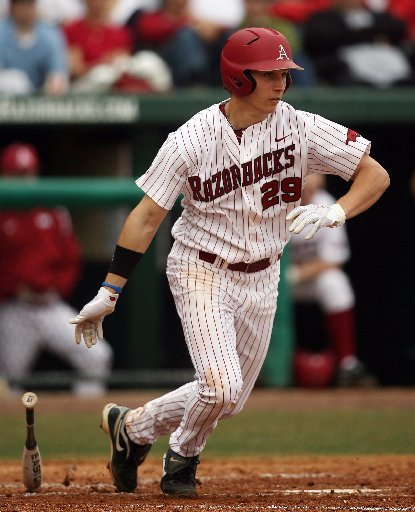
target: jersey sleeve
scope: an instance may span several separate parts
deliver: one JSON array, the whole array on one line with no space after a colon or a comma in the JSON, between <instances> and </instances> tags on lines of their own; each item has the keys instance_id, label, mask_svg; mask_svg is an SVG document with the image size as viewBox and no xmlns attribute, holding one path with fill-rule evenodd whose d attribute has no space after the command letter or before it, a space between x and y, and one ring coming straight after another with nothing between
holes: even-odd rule
<instances>
[{"instance_id":1,"label":"jersey sleeve","mask_svg":"<svg viewBox=\"0 0 415 512\"><path fill-rule=\"evenodd\" d=\"M177 198L183 190L188 171L188 167L177 146L175 133L169 135L146 173L136 180L136 184L153 200L161 207L170 210L173 206Z\"/></svg>"},{"instance_id":2,"label":"jersey sleeve","mask_svg":"<svg viewBox=\"0 0 415 512\"><path fill-rule=\"evenodd\" d=\"M366 139L356 132L348 128L317 115L310 114L303 112L303 114L306 118L309 129L308 138L308 148L307 157L308 161L307 172L310 173L336 174L346 180L350 180L365 153L369 154L371 145L370 141Z\"/></svg>"}]
</instances>

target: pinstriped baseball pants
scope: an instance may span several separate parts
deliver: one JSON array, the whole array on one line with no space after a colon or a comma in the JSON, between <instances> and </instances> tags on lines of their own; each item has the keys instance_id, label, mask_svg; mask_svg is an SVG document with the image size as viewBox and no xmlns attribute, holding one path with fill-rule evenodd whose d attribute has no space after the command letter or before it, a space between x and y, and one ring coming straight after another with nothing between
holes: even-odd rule
<instances>
[{"instance_id":1,"label":"pinstriped baseball pants","mask_svg":"<svg viewBox=\"0 0 415 512\"><path fill-rule=\"evenodd\" d=\"M209 436L215 428L219 420L236 414L241 411L256 381L267 352L276 310L279 275L279 261L264 270L251 274L223 269L198 259L198 251L176 242L168 258L167 275L178 313L181 319L185 338L195 371L195 380L130 412L127 418L127 433L132 440L139 444L153 443L162 435L170 434L170 448L184 457L197 456L203 449Z\"/></svg>"}]
</instances>

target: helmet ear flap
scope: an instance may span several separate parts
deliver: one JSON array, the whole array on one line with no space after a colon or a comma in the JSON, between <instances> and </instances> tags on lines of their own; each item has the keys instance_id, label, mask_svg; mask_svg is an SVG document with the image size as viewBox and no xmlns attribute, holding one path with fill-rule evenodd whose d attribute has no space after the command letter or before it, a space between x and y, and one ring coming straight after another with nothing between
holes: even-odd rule
<instances>
[{"instance_id":1,"label":"helmet ear flap","mask_svg":"<svg viewBox=\"0 0 415 512\"><path fill-rule=\"evenodd\" d=\"M250 70L245 70L243 73L244 75L249 81L252 85L252 87L249 93L249 94L253 92L255 90L256 86L257 85L255 80L252 75Z\"/></svg>"},{"instance_id":2,"label":"helmet ear flap","mask_svg":"<svg viewBox=\"0 0 415 512\"><path fill-rule=\"evenodd\" d=\"M288 70L286 81L286 85L284 93L285 92L286 92L288 88L289 88L292 83L292 78L290 70Z\"/></svg>"},{"instance_id":3,"label":"helmet ear flap","mask_svg":"<svg viewBox=\"0 0 415 512\"><path fill-rule=\"evenodd\" d=\"M250 70L244 70L243 73L244 76L251 85L249 92L247 92L243 95L247 95L251 93L255 90L257 84L255 79L254 79ZM290 70L288 70L287 74L285 91L283 92L286 92L292 83L292 78ZM242 82L237 79L238 78L232 77L231 76L231 80L234 86L239 89L243 86ZM246 87L244 87L245 89L246 91Z\"/></svg>"},{"instance_id":4,"label":"helmet ear flap","mask_svg":"<svg viewBox=\"0 0 415 512\"><path fill-rule=\"evenodd\" d=\"M245 96L249 94L254 90L256 86L256 82L252 76L249 70L242 70L234 69L231 65L227 65L229 71L228 72L224 80L224 88L227 90L240 96ZM224 59L222 59L222 64L223 66Z\"/></svg>"},{"instance_id":5,"label":"helmet ear flap","mask_svg":"<svg viewBox=\"0 0 415 512\"><path fill-rule=\"evenodd\" d=\"M255 80L252 75L251 71L246 69L243 73L244 75L249 81L252 85L252 87L248 94L252 93L255 89L257 84ZM292 78L290 70L288 70L287 74L285 92L284 90L285 93L292 83ZM240 86L242 85L239 81L238 84ZM236 80L234 79L234 80L236 84Z\"/></svg>"}]
</instances>

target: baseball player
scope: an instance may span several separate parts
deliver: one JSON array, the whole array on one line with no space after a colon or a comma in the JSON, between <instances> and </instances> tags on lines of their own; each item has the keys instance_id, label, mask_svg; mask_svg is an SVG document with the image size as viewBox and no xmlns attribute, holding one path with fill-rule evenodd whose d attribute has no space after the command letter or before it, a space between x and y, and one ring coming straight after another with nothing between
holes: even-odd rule
<instances>
[{"instance_id":1,"label":"baseball player","mask_svg":"<svg viewBox=\"0 0 415 512\"><path fill-rule=\"evenodd\" d=\"M287 40L280 32L265 28L247 28L235 32L224 45L220 60L223 83L231 98L201 111L169 136L146 173L136 181L146 195L128 217L119 237L108 273L97 294L71 322L76 324L75 336L78 343L83 339L88 346L96 344L102 336L102 319L113 311L128 278L146 250L164 218L182 192L183 212L171 231L175 240L167 261L167 274L195 372L195 380L132 410L115 404L107 404L103 411L103 427L110 437L112 448L110 467L117 490L133 491L137 483L137 468L144 460L153 443L162 435L170 434L169 447L164 459L161 489L166 495L194 496L196 492L195 476L200 454L219 420L239 414L253 387L267 352L276 309L281 254L292 232L299 233L306 227L310 239L318 229L338 226L370 207L389 185L388 173L369 155L370 141L344 127L316 115L296 110L281 99L290 82L290 69L297 69ZM300 205L303 180L309 172L332 173L352 182L349 192L330 206Z\"/></svg>"},{"instance_id":2,"label":"baseball player","mask_svg":"<svg viewBox=\"0 0 415 512\"><path fill-rule=\"evenodd\" d=\"M341 225L338 229L319 230L311 240L305 240L305 236L302 232L290 240L291 255L291 263L288 269L287 276L292 285L293 298L298 303L317 303L322 310L329 337L330 345L335 357L337 372L335 383L340 386L367 385L374 385L377 381L368 372L357 356L355 321L355 295L350 280L342 266L350 258L350 248L345 225ZM302 193L302 205L313 204L329 206L335 202L334 197L325 190L325 175L314 173L307 176L306 183Z\"/></svg>"},{"instance_id":3,"label":"baseball player","mask_svg":"<svg viewBox=\"0 0 415 512\"><path fill-rule=\"evenodd\" d=\"M0 374L10 382L12 390L19 387L22 379L27 376L41 351L45 349L67 362L77 373L72 390L79 396L102 395L106 390L105 381L111 371L112 349L104 339L97 351L91 352L85 347L81 350L72 343L73 333L67 322L67 317L77 313L66 301L78 279L80 267L80 247L74 234L71 219L66 209L35 207L26 209L0 210ZM1 154L1 172L3 176L25 180L36 179L40 165L39 156L35 148L29 144L15 143L6 147Z\"/></svg>"}]
</instances>

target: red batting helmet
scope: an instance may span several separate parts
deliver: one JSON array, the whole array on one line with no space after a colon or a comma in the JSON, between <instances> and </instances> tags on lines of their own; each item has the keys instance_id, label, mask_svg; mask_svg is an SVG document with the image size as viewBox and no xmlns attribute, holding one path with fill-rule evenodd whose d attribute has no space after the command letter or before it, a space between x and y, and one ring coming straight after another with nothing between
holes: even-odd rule
<instances>
[{"instance_id":1,"label":"red batting helmet","mask_svg":"<svg viewBox=\"0 0 415 512\"><path fill-rule=\"evenodd\" d=\"M1 154L1 173L6 176L29 176L36 175L39 170L39 157L37 151L32 145L20 143L15 143L6 147Z\"/></svg>"},{"instance_id":2,"label":"red batting helmet","mask_svg":"<svg viewBox=\"0 0 415 512\"><path fill-rule=\"evenodd\" d=\"M239 96L245 96L251 93L255 88L256 84L249 72L250 70L263 71L268 71L284 69L303 69L293 61L290 45L284 35L272 28L244 28L232 34L225 44L222 51L220 65L223 84L228 91ZM288 76L286 89L290 84L290 76Z\"/></svg>"}]
</instances>

